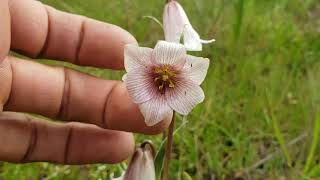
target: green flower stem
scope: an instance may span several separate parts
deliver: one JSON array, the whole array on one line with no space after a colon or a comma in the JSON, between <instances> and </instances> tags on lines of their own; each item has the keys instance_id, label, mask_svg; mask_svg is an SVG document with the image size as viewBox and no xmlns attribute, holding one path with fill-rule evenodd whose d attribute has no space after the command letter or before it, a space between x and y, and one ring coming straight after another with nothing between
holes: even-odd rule
<instances>
[{"instance_id":1,"label":"green flower stem","mask_svg":"<svg viewBox=\"0 0 320 180\"><path fill-rule=\"evenodd\" d=\"M175 112L173 112L173 115L171 123L169 127L169 130L167 136L167 141L165 153L164 165L163 169L163 173L162 180L168 180L169 178L169 167L171 156L173 141L174 124L175 118Z\"/></svg>"}]
</instances>

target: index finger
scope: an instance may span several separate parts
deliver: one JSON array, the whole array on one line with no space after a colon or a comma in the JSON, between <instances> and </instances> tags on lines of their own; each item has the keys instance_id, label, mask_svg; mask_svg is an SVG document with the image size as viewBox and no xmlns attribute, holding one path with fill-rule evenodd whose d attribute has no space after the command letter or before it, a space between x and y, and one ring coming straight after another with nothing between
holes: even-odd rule
<instances>
[{"instance_id":1,"label":"index finger","mask_svg":"<svg viewBox=\"0 0 320 180\"><path fill-rule=\"evenodd\" d=\"M6 0L1 0L0 3L0 23L1 21L0 30L0 63L1 63L7 54L9 50L10 44L10 19L8 5L8 1Z\"/></svg>"},{"instance_id":2,"label":"index finger","mask_svg":"<svg viewBox=\"0 0 320 180\"><path fill-rule=\"evenodd\" d=\"M41 2L32 0L10 0L10 6L12 43L11 48L28 56L34 58L43 57L53 59L68 61L72 63L80 65L116 69L123 69L123 50L125 44L136 43L135 39L131 34L119 27L111 24L101 22L81 16L63 12L42 4Z\"/></svg>"}]
</instances>

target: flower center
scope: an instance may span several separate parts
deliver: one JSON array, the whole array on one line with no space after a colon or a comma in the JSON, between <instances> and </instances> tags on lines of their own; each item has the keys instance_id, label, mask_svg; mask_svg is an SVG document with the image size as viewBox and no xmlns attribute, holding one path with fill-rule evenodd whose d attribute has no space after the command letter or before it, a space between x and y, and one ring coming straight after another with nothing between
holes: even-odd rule
<instances>
[{"instance_id":1,"label":"flower center","mask_svg":"<svg viewBox=\"0 0 320 180\"><path fill-rule=\"evenodd\" d=\"M171 66L167 65L163 65L161 66L156 67L153 69L154 75L154 80L156 84L156 85L161 93L164 93L166 88L174 88L175 86L174 78L177 76L177 73Z\"/></svg>"}]
</instances>

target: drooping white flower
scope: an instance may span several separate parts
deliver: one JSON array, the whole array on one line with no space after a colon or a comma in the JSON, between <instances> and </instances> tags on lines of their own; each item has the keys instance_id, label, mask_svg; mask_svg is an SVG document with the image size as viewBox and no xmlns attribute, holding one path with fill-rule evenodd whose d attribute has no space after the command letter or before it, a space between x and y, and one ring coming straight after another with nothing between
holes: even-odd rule
<instances>
[{"instance_id":1,"label":"drooping white flower","mask_svg":"<svg viewBox=\"0 0 320 180\"><path fill-rule=\"evenodd\" d=\"M124 177L124 180L156 180L155 171L153 156L150 150L139 147L137 150L133 156L133 157L128 168Z\"/></svg>"},{"instance_id":2,"label":"drooping white flower","mask_svg":"<svg viewBox=\"0 0 320 180\"><path fill-rule=\"evenodd\" d=\"M148 126L152 126L164 119L172 116L173 110L183 115L187 115L195 106L204 100L204 93L200 86L206 75L209 64L209 59L187 55L185 47L180 44L163 41L159 41L154 49L132 45L127 45L125 48L125 68L127 72L123 78L130 96L134 102L138 104Z\"/></svg>"},{"instance_id":3,"label":"drooping white flower","mask_svg":"<svg viewBox=\"0 0 320 180\"><path fill-rule=\"evenodd\" d=\"M169 42L171 42L180 43L181 35L183 38L184 45L188 51L201 51L202 49L202 44L204 44L211 43L215 41L214 39L210 40L202 40L199 35L194 29L191 24L184 10L180 4L176 1L174 0L170 0L165 6L163 16L163 24L165 36L165 40Z\"/></svg>"},{"instance_id":4,"label":"drooping white flower","mask_svg":"<svg viewBox=\"0 0 320 180\"><path fill-rule=\"evenodd\" d=\"M126 171L122 176L118 178L114 178L113 180L156 180L156 177L154 163L154 149L152 143L147 141L143 143L140 147L138 147L133 155L128 167Z\"/></svg>"}]
</instances>

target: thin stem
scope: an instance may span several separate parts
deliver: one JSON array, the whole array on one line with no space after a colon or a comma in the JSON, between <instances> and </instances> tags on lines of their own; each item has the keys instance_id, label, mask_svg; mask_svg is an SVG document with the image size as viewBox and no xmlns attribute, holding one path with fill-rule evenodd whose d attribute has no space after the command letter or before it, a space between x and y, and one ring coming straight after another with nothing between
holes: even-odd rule
<instances>
[{"instance_id":1,"label":"thin stem","mask_svg":"<svg viewBox=\"0 0 320 180\"><path fill-rule=\"evenodd\" d=\"M171 123L169 127L169 131L167 135L167 141L165 153L165 158L164 162L163 173L162 180L168 180L169 178L169 167L171 156L173 140L174 125L175 117L175 112L173 112L173 115Z\"/></svg>"},{"instance_id":2,"label":"thin stem","mask_svg":"<svg viewBox=\"0 0 320 180\"><path fill-rule=\"evenodd\" d=\"M311 165L314 160L314 155L315 157L317 147L319 143L320 126L320 114L318 114L316 118L314 124L315 122L313 133L312 142L311 146L307 159L304 169L304 173L307 174L308 170L309 170Z\"/></svg>"}]
</instances>

